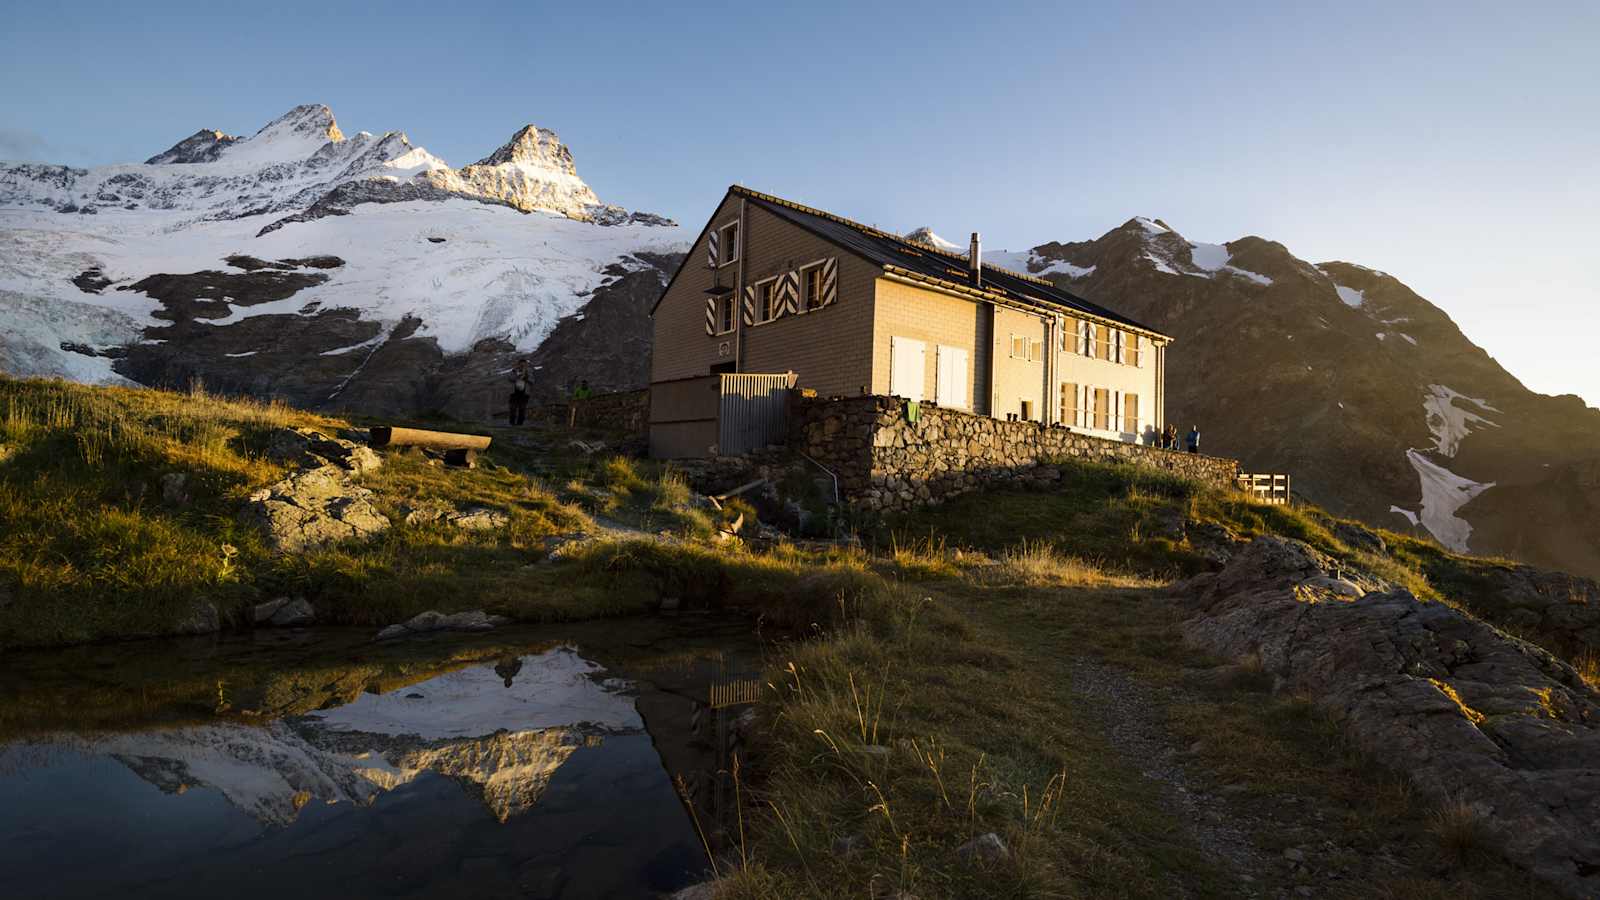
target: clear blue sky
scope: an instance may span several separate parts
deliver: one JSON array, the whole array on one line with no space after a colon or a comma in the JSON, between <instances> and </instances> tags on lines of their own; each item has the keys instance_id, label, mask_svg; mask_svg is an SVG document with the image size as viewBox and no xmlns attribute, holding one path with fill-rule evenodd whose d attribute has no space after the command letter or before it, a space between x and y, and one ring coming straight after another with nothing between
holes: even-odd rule
<instances>
[{"instance_id":1,"label":"clear blue sky","mask_svg":"<svg viewBox=\"0 0 1600 900\"><path fill-rule=\"evenodd\" d=\"M1393 273L1448 311L1471 337L1537 391L1578 393L1600 405L1600 369L1594 347L1600 303L1600 3L1006 4L997 2L860 4L472 3L258 3L10 3L0 36L0 155L85 165L141 160L203 126L246 135L298 102L328 103L347 132L399 130L455 166L477 160L529 121L555 129L574 150L580 172L603 199L699 225L726 185L736 181L901 231L927 223L953 240L980 229L991 249L1093 237L1137 214L1161 217L1193 240L1224 241L1251 233L1281 241L1302 258L1351 260Z\"/></svg>"}]
</instances>

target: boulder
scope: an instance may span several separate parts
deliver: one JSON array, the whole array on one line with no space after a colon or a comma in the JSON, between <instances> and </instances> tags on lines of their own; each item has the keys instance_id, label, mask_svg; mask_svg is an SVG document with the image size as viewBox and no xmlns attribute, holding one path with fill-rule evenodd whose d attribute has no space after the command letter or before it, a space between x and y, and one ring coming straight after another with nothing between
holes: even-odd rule
<instances>
[{"instance_id":1,"label":"boulder","mask_svg":"<svg viewBox=\"0 0 1600 900\"><path fill-rule=\"evenodd\" d=\"M215 604L207 601L199 601L190 612L175 624L174 632L178 634L191 635L208 634L218 632L221 626L219 610Z\"/></svg>"},{"instance_id":2,"label":"boulder","mask_svg":"<svg viewBox=\"0 0 1600 900\"><path fill-rule=\"evenodd\" d=\"M254 607L252 617L255 624L259 627L295 627L309 625L315 623L316 615L313 606L303 598L281 597Z\"/></svg>"},{"instance_id":3,"label":"boulder","mask_svg":"<svg viewBox=\"0 0 1600 900\"><path fill-rule=\"evenodd\" d=\"M958 847L956 852L959 859L964 863L970 865L977 863L993 863L1009 858L1009 850L1002 839L993 831L978 836Z\"/></svg>"},{"instance_id":4,"label":"boulder","mask_svg":"<svg viewBox=\"0 0 1600 900\"><path fill-rule=\"evenodd\" d=\"M265 456L272 460L306 468L313 468L329 465L357 474L381 467L382 458L369 447L348 439L332 437L312 429L291 427L277 430L269 437Z\"/></svg>"},{"instance_id":5,"label":"boulder","mask_svg":"<svg viewBox=\"0 0 1600 900\"><path fill-rule=\"evenodd\" d=\"M159 480L162 497L162 503L171 506L179 506L186 505L189 501L187 489L187 475L183 473L165 473Z\"/></svg>"},{"instance_id":6,"label":"boulder","mask_svg":"<svg viewBox=\"0 0 1600 900\"><path fill-rule=\"evenodd\" d=\"M435 611L421 613L406 622L388 626L378 633L374 640L382 641L441 631L485 632L510 622L510 618L488 614L481 610L445 614Z\"/></svg>"},{"instance_id":7,"label":"boulder","mask_svg":"<svg viewBox=\"0 0 1600 900\"><path fill-rule=\"evenodd\" d=\"M1386 554L1387 546L1383 538L1369 528L1354 522L1342 521L1333 526L1332 531L1334 537L1352 549L1380 555Z\"/></svg>"},{"instance_id":8,"label":"boulder","mask_svg":"<svg viewBox=\"0 0 1600 900\"><path fill-rule=\"evenodd\" d=\"M331 464L293 474L278 482L251 495L240 515L241 520L259 527L265 532L269 547L277 553L298 552L346 539L370 537L387 529L391 523L375 508L372 491L353 483L346 473Z\"/></svg>"},{"instance_id":9,"label":"boulder","mask_svg":"<svg viewBox=\"0 0 1600 900\"><path fill-rule=\"evenodd\" d=\"M1423 795L1438 803L1465 797L1482 806L1496 848L1509 860L1573 897L1600 896L1600 788L1600 698L1570 666L1538 647L1505 634L1450 605L1423 602L1403 590L1368 591L1359 596L1339 588L1339 565L1301 542L1263 536L1184 601L1192 614L1182 626L1188 641L1228 659L1254 655L1285 690L1306 695L1340 719L1358 744L1407 775Z\"/></svg>"}]
</instances>

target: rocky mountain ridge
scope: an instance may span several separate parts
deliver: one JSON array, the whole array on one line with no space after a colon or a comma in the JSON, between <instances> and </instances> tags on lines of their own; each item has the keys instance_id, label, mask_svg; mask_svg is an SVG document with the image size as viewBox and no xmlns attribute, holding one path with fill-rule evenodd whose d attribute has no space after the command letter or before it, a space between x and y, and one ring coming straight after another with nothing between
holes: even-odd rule
<instances>
[{"instance_id":1,"label":"rocky mountain ridge","mask_svg":"<svg viewBox=\"0 0 1600 900\"><path fill-rule=\"evenodd\" d=\"M1534 394L1464 335L1447 314L1389 274L1340 260L1311 264L1276 242L1252 236L1217 245L1190 240L1159 219L1135 218L1091 241L1042 244L1024 253L985 255L991 261L1036 274L1176 336L1168 356L1168 420L1201 427L1207 451L1238 458L1248 471L1290 473L1298 492L1334 512L1390 528L1428 533L1453 550L1502 555L1591 576L1600 574L1600 543L1584 524L1600 518L1600 413L1575 397Z\"/></svg>"}]
</instances>

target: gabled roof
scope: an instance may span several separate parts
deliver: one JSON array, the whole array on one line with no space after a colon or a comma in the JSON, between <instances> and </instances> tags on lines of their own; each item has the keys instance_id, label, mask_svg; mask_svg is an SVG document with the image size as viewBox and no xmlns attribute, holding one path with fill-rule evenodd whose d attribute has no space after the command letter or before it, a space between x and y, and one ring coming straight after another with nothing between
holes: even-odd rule
<instances>
[{"instance_id":1,"label":"gabled roof","mask_svg":"<svg viewBox=\"0 0 1600 900\"><path fill-rule=\"evenodd\" d=\"M967 255L939 250L907 241L899 236L816 209L734 185L729 192L741 196L770 213L877 264L904 271L917 280L928 280L970 294L978 291L1000 301L1052 312L1079 313L1127 326L1154 335L1166 337L1162 332L1062 289L1041 278L983 263L981 289L972 287Z\"/></svg>"},{"instance_id":2,"label":"gabled roof","mask_svg":"<svg viewBox=\"0 0 1600 900\"><path fill-rule=\"evenodd\" d=\"M965 294L976 300L987 300L1045 311L1090 316L1171 340L1159 331L1060 288L1042 278L983 263L982 287L972 286L967 255L939 250L905 240L900 236L817 209L736 185L729 187L728 196L741 196L772 214L891 272ZM683 269L694 263L687 255L650 311L652 315ZM691 246L696 246L711 226L709 220Z\"/></svg>"}]
</instances>

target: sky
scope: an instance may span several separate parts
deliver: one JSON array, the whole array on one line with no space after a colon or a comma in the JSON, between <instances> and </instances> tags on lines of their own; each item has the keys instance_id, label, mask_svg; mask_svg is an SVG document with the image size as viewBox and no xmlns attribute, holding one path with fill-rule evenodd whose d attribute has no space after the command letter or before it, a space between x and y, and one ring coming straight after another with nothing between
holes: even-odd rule
<instances>
[{"instance_id":1,"label":"sky","mask_svg":"<svg viewBox=\"0 0 1600 900\"><path fill-rule=\"evenodd\" d=\"M573 151L580 173L604 201L665 214L698 228L730 183L740 183L900 232L926 224L954 241L981 230L986 249L1024 249L1046 241L1089 240L1137 215L1161 218L1192 240L1222 242L1253 234L1279 241L1304 260L1348 260L1391 273L1449 313L1467 334L1532 389L1600 401L1600 369L1593 347L1600 305L1600 3L972 3L497 3L229 3L7 3L0 51L0 157L85 165L142 160L203 127L247 135L298 103L329 104L345 132L398 130L456 167L484 157L529 122L556 130Z\"/></svg>"}]
</instances>

